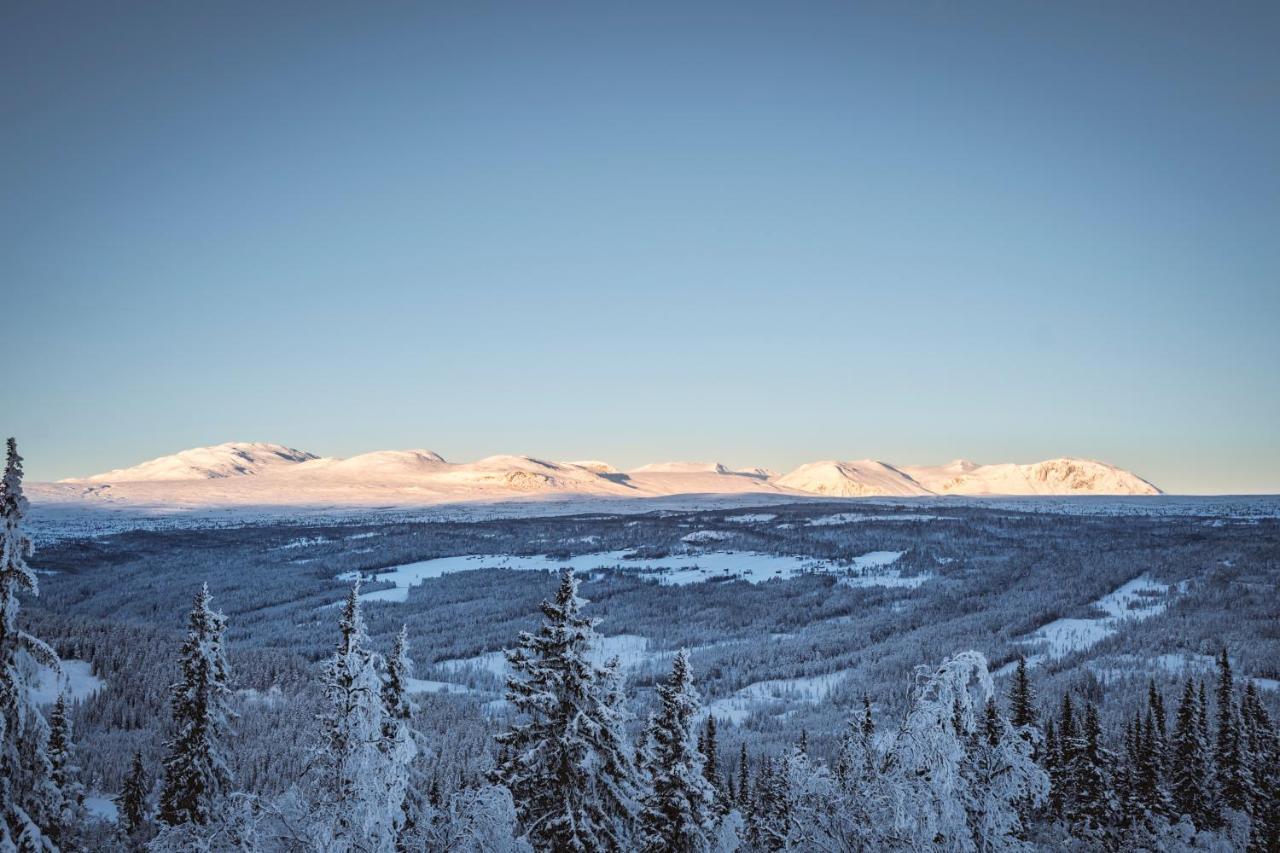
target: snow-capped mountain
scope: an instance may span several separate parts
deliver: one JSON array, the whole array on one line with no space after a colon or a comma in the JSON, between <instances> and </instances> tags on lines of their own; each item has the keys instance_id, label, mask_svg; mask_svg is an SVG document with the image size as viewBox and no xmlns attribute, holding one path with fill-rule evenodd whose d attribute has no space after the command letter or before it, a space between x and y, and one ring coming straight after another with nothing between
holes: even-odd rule
<instances>
[{"instance_id":1,"label":"snow-capped mountain","mask_svg":"<svg viewBox=\"0 0 1280 853\"><path fill-rule=\"evenodd\" d=\"M284 467L318 459L316 455L281 445L266 443L232 442L214 446L190 449L171 455L149 460L128 468L113 470L85 478L83 482L106 483L210 479L259 474Z\"/></svg>"},{"instance_id":2,"label":"snow-capped mountain","mask_svg":"<svg viewBox=\"0 0 1280 853\"><path fill-rule=\"evenodd\" d=\"M854 461L842 461L828 460L806 464L775 480L778 485L801 492L834 497L907 496L930 495L930 491L899 470L882 462L865 459Z\"/></svg>"},{"instance_id":3,"label":"snow-capped mountain","mask_svg":"<svg viewBox=\"0 0 1280 853\"><path fill-rule=\"evenodd\" d=\"M734 469L717 462L659 462L624 471L602 461L557 462L519 455L497 455L471 462L448 462L439 454L425 449L376 451L344 459L325 457L277 444L239 442L187 450L130 467L54 484L31 484L36 501L124 506L185 507L235 505L316 506L425 505L457 502L566 497L607 498L753 494L839 498L962 495L1155 495L1160 490L1142 478L1109 464L1081 459L1057 459L1031 464L978 464L962 459L938 466L897 466L874 460L827 460L805 464L782 476L763 468Z\"/></svg>"},{"instance_id":4,"label":"snow-capped mountain","mask_svg":"<svg viewBox=\"0 0 1280 853\"><path fill-rule=\"evenodd\" d=\"M1061 458L1025 465L1013 463L980 465L961 459L938 467L903 466L900 470L924 487L937 494L980 495L1054 495L1077 494L1130 495L1157 495L1161 493L1154 485L1132 473L1106 463L1082 459Z\"/></svg>"}]
</instances>

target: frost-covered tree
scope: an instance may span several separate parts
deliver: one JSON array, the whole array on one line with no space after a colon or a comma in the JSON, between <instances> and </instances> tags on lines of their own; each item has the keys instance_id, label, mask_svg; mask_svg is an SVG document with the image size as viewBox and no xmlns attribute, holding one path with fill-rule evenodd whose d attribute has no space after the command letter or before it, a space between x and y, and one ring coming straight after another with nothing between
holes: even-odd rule
<instances>
[{"instance_id":1,"label":"frost-covered tree","mask_svg":"<svg viewBox=\"0 0 1280 853\"><path fill-rule=\"evenodd\" d=\"M542 604L544 622L536 633L522 632L516 648L506 654L511 671L505 695L519 716L510 729L497 737L505 756L494 772L494 780L510 789L520 823L535 848L562 851L606 851L627 849L630 845L630 827L636 808L637 789L632 757L627 747L621 707L617 700L617 674L594 664L589 654L598 641L594 619L582 616L577 580L571 569L563 570L555 598Z\"/></svg>"},{"instance_id":2,"label":"frost-covered tree","mask_svg":"<svg viewBox=\"0 0 1280 853\"><path fill-rule=\"evenodd\" d=\"M383 724L383 749L387 752L389 761L405 766L404 792L401 798L401 815L397 830L397 847L402 850L410 849L419 827L425 819L428 806L425 800L424 781L414 769L413 761L418 752L417 740L412 722L416 709L408 694L408 684L413 672L413 662L409 655L408 627L402 626L396 637L391 654L386 660L381 692L385 716ZM397 795L394 790L389 796Z\"/></svg>"},{"instance_id":3,"label":"frost-covered tree","mask_svg":"<svg viewBox=\"0 0 1280 853\"><path fill-rule=\"evenodd\" d=\"M456 792L443 807L441 813L433 823L424 846L433 853L525 853L533 848L524 839L516 836L516 813L509 791L502 786L485 785Z\"/></svg>"},{"instance_id":4,"label":"frost-covered tree","mask_svg":"<svg viewBox=\"0 0 1280 853\"><path fill-rule=\"evenodd\" d=\"M655 853L699 853L710 850L715 842L718 819L715 803L716 793L705 772L706 759L699 747L694 725L702 705L692 679L687 650L681 649L675 656L669 681L657 687L661 709L653 716L647 731L644 773L648 776L639 819L641 849Z\"/></svg>"},{"instance_id":5,"label":"frost-covered tree","mask_svg":"<svg viewBox=\"0 0 1280 853\"><path fill-rule=\"evenodd\" d=\"M171 688L173 735L167 742L168 754L164 762L158 817L169 827L191 822L203 826L214 820L221 801L231 790L232 774L222 753L230 722L236 716L230 707L230 672L223 647L226 617L212 609L208 585L204 584L196 595L188 621L188 633L180 651L181 678Z\"/></svg>"},{"instance_id":6,"label":"frost-covered tree","mask_svg":"<svg viewBox=\"0 0 1280 853\"><path fill-rule=\"evenodd\" d=\"M135 752L130 769L124 780L122 790L115 800L118 811L118 824L122 832L128 837L144 836L149 826L148 814L149 808L150 784L143 761L141 752Z\"/></svg>"},{"instance_id":7,"label":"frost-covered tree","mask_svg":"<svg viewBox=\"0 0 1280 853\"><path fill-rule=\"evenodd\" d=\"M4 472L0 484L0 850L56 851L57 826L61 810L60 796L51 778L53 770L47 752L49 729L32 695L38 663L60 672L59 660L50 647L18 627L19 593L39 594L36 577L25 560L33 552L32 542L23 525L28 504L22 490L22 459L17 451L15 439L9 437Z\"/></svg>"},{"instance_id":8,"label":"frost-covered tree","mask_svg":"<svg viewBox=\"0 0 1280 853\"><path fill-rule=\"evenodd\" d=\"M993 687L984 656L976 652L965 652L952 657L935 670L920 669L912 708L895 736L886 761L892 810L888 830L891 843L921 850L1017 850L1025 848L1019 806L1025 802L1039 803L1048 792L1048 778L1031 758L1031 745L994 711ZM983 716L990 712L993 723L984 725Z\"/></svg>"},{"instance_id":9,"label":"frost-covered tree","mask_svg":"<svg viewBox=\"0 0 1280 853\"><path fill-rule=\"evenodd\" d=\"M384 853L395 849L404 818L403 807L409 776L409 767L417 748L404 723L388 715L388 704L405 714L403 692L408 648L392 667L400 684L390 688L380 672L381 658L370 648L359 599L359 580L351 589L340 614L338 647L323 671L322 688L327 706L320 716L321 738L317 751L316 795L313 804L313 843L321 850L359 849Z\"/></svg>"},{"instance_id":10,"label":"frost-covered tree","mask_svg":"<svg viewBox=\"0 0 1280 853\"><path fill-rule=\"evenodd\" d=\"M87 816L85 805L85 791L78 777L79 770L74 757L75 745L66 692L59 693L50 715L49 724L48 754L51 770L50 779L56 801L56 814L50 833L58 847L66 851L77 846L77 838Z\"/></svg>"}]
</instances>

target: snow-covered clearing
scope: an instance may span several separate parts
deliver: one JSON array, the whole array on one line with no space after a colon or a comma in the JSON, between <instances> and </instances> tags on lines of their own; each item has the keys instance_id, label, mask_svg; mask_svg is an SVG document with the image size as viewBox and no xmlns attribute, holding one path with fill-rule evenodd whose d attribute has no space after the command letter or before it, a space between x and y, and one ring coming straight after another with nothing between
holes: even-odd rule
<instances>
[{"instance_id":1,"label":"snow-covered clearing","mask_svg":"<svg viewBox=\"0 0 1280 853\"><path fill-rule=\"evenodd\" d=\"M409 589L425 581L455 572L491 569L552 572L567 566L582 574L599 569L614 569L636 573L665 585L684 585L709 580L740 579L754 584L777 578L786 580L805 573L856 574L856 585L917 586L924 578L900 578L897 572L886 569L905 552L876 550L847 561L824 560L801 556L762 554L753 552L713 551L637 560L631 551L613 551L579 555L564 560L547 556L483 555L445 557L401 565L387 571L364 575L366 582L393 582L394 587L360 594L361 600L400 603L407 601ZM346 582L355 581L356 573L344 573L337 578Z\"/></svg>"},{"instance_id":2,"label":"snow-covered clearing","mask_svg":"<svg viewBox=\"0 0 1280 853\"><path fill-rule=\"evenodd\" d=\"M1045 625L1018 641L1026 644L1043 645L1043 653L1028 657L1028 664L1033 666L1043 659L1059 659L1072 653L1090 648L1104 639L1117 633L1125 623L1142 621L1166 610L1170 586L1143 575L1133 579L1094 602L1092 606L1106 613L1104 618L1062 618Z\"/></svg>"},{"instance_id":3,"label":"snow-covered clearing","mask_svg":"<svg viewBox=\"0 0 1280 853\"><path fill-rule=\"evenodd\" d=\"M698 543L714 541L723 541L734 537L736 534L727 531L709 530L701 530L682 536L681 541L687 543Z\"/></svg>"},{"instance_id":4,"label":"snow-covered clearing","mask_svg":"<svg viewBox=\"0 0 1280 853\"><path fill-rule=\"evenodd\" d=\"M833 526L864 522L893 521L930 521L944 519L951 517L928 514L906 513L886 514L838 513L838 514L823 516L811 519L807 522L807 526Z\"/></svg>"},{"instance_id":5,"label":"snow-covered clearing","mask_svg":"<svg viewBox=\"0 0 1280 853\"><path fill-rule=\"evenodd\" d=\"M85 797L84 804L91 817L105 822L114 823L118 822L118 807L112 796L107 794L92 794Z\"/></svg>"},{"instance_id":6,"label":"snow-covered clearing","mask_svg":"<svg viewBox=\"0 0 1280 853\"><path fill-rule=\"evenodd\" d=\"M728 697L712 701L707 706L708 712L719 719L741 724L751 713L772 702L785 701L815 704L826 699L836 687L848 677L850 671L843 670L820 675L787 679L774 679L751 683Z\"/></svg>"},{"instance_id":7,"label":"snow-covered clearing","mask_svg":"<svg viewBox=\"0 0 1280 853\"><path fill-rule=\"evenodd\" d=\"M94 694L105 687L105 682L93 674L91 664L86 661L69 659L62 661L62 675L60 679L50 668L40 666L38 675L39 683L32 691L32 695L37 704L50 705L56 701L59 693L65 690L71 700L81 700Z\"/></svg>"},{"instance_id":8,"label":"snow-covered clearing","mask_svg":"<svg viewBox=\"0 0 1280 853\"><path fill-rule=\"evenodd\" d=\"M619 659L620 667L624 672L636 670L656 660L669 659L674 655L674 651L649 651L649 639L640 635L622 634L611 636L601 637L599 643L590 651L589 658L598 665L603 665L615 657ZM488 673L499 679L504 679L511 673L503 651L492 651L468 658L443 660L435 665L448 672L455 673L472 669Z\"/></svg>"},{"instance_id":9,"label":"snow-covered clearing","mask_svg":"<svg viewBox=\"0 0 1280 853\"><path fill-rule=\"evenodd\" d=\"M1216 671L1217 661L1213 656L1183 652L1179 653L1169 653L1148 657L1126 654L1110 656L1086 663L1089 667L1103 682L1124 680L1131 678L1144 678L1155 669L1180 677L1190 677L1211 678ZM1280 680L1249 676L1242 671L1238 662L1233 659L1232 665L1237 683L1253 682L1258 689L1274 691L1280 689Z\"/></svg>"},{"instance_id":10,"label":"snow-covered clearing","mask_svg":"<svg viewBox=\"0 0 1280 853\"><path fill-rule=\"evenodd\" d=\"M464 685L451 682L410 678L405 680L407 692L411 694L476 694L481 692Z\"/></svg>"},{"instance_id":11,"label":"snow-covered clearing","mask_svg":"<svg viewBox=\"0 0 1280 853\"><path fill-rule=\"evenodd\" d=\"M739 515L729 516L724 519L726 522L738 524L747 524L759 522L766 522L774 520L778 516L773 513L749 513Z\"/></svg>"}]
</instances>

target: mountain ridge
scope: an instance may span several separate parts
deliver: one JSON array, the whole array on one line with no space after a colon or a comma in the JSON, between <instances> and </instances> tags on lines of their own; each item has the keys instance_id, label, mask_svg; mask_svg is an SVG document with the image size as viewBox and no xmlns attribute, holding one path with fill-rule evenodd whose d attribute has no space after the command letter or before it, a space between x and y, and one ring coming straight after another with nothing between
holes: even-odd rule
<instances>
[{"instance_id":1,"label":"mountain ridge","mask_svg":"<svg viewBox=\"0 0 1280 853\"><path fill-rule=\"evenodd\" d=\"M657 462L623 471L603 461L556 462L531 456L499 454L471 462L452 462L426 449L372 451L347 458L324 457L284 445L261 442L230 442L185 450L127 467L52 484L59 495L77 495L82 499L219 504L258 502L268 504L404 502L414 504L558 496L640 497L755 493L849 498L878 497L1073 495L1159 495L1162 491L1138 475L1102 461L1064 457L1026 464L1010 463L979 464L962 458L938 466L896 465L873 459L816 461L780 475L762 468L735 469L718 462Z\"/></svg>"}]
</instances>

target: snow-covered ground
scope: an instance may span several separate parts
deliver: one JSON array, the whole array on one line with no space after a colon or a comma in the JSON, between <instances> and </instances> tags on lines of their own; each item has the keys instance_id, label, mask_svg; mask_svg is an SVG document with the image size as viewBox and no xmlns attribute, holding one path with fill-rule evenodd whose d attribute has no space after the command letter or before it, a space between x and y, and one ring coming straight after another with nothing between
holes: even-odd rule
<instances>
[{"instance_id":1,"label":"snow-covered ground","mask_svg":"<svg viewBox=\"0 0 1280 853\"><path fill-rule=\"evenodd\" d=\"M931 514L909 513L894 513L876 514L854 513L839 513L811 519L807 522L808 526L835 526L865 522L900 521L928 521L944 519L949 517Z\"/></svg>"},{"instance_id":2,"label":"snow-covered ground","mask_svg":"<svg viewBox=\"0 0 1280 853\"><path fill-rule=\"evenodd\" d=\"M870 552L848 561L821 560L809 557L789 556L732 551L714 551L638 560L630 551L612 551L573 556L567 560L548 556L474 555L439 558L401 565L389 570L363 576L367 582L391 582L395 587L361 593L361 601L407 602L409 589L427 580L455 572L491 569L553 572L568 566L581 574L600 569L613 569L636 573L661 584L679 586L714 579L738 579L757 584L774 578L788 579L804 573L850 574L851 580L860 586L918 586L924 579L903 579L888 567L899 559L903 552L891 551ZM355 573L344 573L337 578L348 583L355 580Z\"/></svg>"},{"instance_id":3,"label":"snow-covered ground","mask_svg":"<svg viewBox=\"0 0 1280 853\"><path fill-rule=\"evenodd\" d=\"M1175 676L1209 678L1216 670L1217 661L1213 656L1183 652L1160 654L1150 658L1126 654L1109 656L1099 660L1087 662L1089 667L1103 682L1137 677L1142 678L1154 670L1160 670ZM1232 664L1237 684L1251 681L1260 689L1272 691L1280 690L1280 680L1261 677L1253 677L1243 673L1238 662L1233 659Z\"/></svg>"},{"instance_id":4,"label":"snow-covered ground","mask_svg":"<svg viewBox=\"0 0 1280 853\"><path fill-rule=\"evenodd\" d=\"M85 797L84 805L92 818L110 823L116 823L118 819L118 807L112 795L99 793L95 793Z\"/></svg>"},{"instance_id":5,"label":"snow-covered ground","mask_svg":"<svg viewBox=\"0 0 1280 853\"><path fill-rule=\"evenodd\" d=\"M785 679L773 679L752 683L737 691L731 696L710 702L707 706L708 712L720 719L739 724L755 711L771 702L782 701L815 704L826 699L835 688L848 677L849 671L840 671L814 676Z\"/></svg>"},{"instance_id":6,"label":"snow-covered ground","mask_svg":"<svg viewBox=\"0 0 1280 853\"><path fill-rule=\"evenodd\" d=\"M1091 606L1102 611L1107 615L1096 618L1061 618L1045 625L1020 640L1020 642L1041 647L1041 651L1028 657L1028 664L1034 666L1044 659L1058 659L1089 648L1118 632L1126 622L1143 621L1166 610L1170 586L1142 575L1127 582L1112 592L1093 602Z\"/></svg>"},{"instance_id":7,"label":"snow-covered ground","mask_svg":"<svg viewBox=\"0 0 1280 853\"><path fill-rule=\"evenodd\" d=\"M50 705L55 702L59 693L65 690L71 700L81 700L93 695L105 686L105 681L93 674L91 664L86 661L68 659L62 661L62 674L60 678L49 667L39 667L39 685L31 692L36 702L43 705Z\"/></svg>"}]
</instances>

